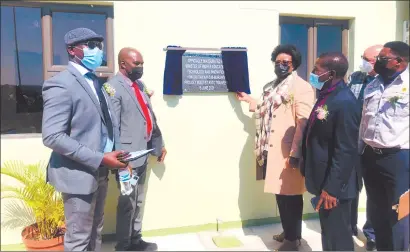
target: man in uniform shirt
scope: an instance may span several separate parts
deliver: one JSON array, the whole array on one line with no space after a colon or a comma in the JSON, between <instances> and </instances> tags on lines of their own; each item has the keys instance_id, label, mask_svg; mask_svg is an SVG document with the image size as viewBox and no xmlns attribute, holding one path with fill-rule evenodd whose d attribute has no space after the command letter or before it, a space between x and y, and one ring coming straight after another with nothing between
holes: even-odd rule
<instances>
[{"instance_id":1,"label":"man in uniform shirt","mask_svg":"<svg viewBox=\"0 0 410 252\"><path fill-rule=\"evenodd\" d=\"M362 111L363 103L363 97L364 91L367 85L372 82L377 74L374 70L374 65L377 57L384 45L373 45L365 50L362 56L362 62L360 66L360 71L353 72L349 77L348 86L354 94L360 103L360 111ZM367 196L366 209L366 221L362 229L365 236L367 240L366 245L366 250L371 251L375 250L375 239L374 230L370 221L369 214L370 209L373 205ZM358 219L358 210L359 195L352 201L351 218L352 233L356 236L358 235L357 223Z\"/></svg>"},{"instance_id":2,"label":"man in uniform shirt","mask_svg":"<svg viewBox=\"0 0 410 252\"><path fill-rule=\"evenodd\" d=\"M370 219L375 230L377 250L396 250L403 251L409 248L409 216L398 221L397 212L391 207L398 203L400 196L409 189L409 73L408 69L409 53L409 46L400 40L386 43L377 58L374 69L378 76L366 88L364 92L364 101L359 138L359 151L362 155L363 175L369 199L375 205L370 210Z\"/></svg>"}]
</instances>

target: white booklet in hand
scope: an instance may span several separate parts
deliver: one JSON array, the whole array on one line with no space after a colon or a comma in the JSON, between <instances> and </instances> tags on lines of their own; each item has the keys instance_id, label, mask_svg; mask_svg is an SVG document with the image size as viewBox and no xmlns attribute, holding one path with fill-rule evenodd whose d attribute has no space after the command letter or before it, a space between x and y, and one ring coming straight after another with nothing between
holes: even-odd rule
<instances>
[{"instance_id":1,"label":"white booklet in hand","mask_svg":"<svg viewBox=\"0 0 410 252\"><path fill-rule=\"evenodd\" d=\"M154 150L155 149L147 149L149 150L144 150L132 152L128 153L131 155L126 159L124 159L121 161L128 162L133 161L139 158L149 154L150 152Z\"/></svg>"}]
</instances>

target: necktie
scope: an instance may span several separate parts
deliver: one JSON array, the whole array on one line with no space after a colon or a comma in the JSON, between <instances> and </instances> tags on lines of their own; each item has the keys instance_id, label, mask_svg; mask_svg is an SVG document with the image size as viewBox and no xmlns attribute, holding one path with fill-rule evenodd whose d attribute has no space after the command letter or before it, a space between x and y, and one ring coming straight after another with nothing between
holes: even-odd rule
<instances>
[{"instance_id":1,"label":"necktie","mask_svg":"<svg viewBox=\"0 0 410 252\"><path fill-rule=\"evenodd\" d=\"M97 77L92 73L90 72L85 75L88 77L92 80L100 103L101 109L102 110L108 133L108 136L112 141L113 137L113 128L111 118L108 110L108 106L104 95L102 90L102 86L101 86Z\"/></svg>"},{"instance_id":2,"label":"necktie","mask_svg":"<svg viewBox=\"0 0 410 252\"><path fill-rule=\"evenodd\" d=\"M142 96L138 86L134 81L132 85L132 86L134 90L136 97L141 107L145 118L146 118L147 124L147 136L150 136L152 128L152 122L149 113L148 108Z\"/></svg>"}]
</instances>

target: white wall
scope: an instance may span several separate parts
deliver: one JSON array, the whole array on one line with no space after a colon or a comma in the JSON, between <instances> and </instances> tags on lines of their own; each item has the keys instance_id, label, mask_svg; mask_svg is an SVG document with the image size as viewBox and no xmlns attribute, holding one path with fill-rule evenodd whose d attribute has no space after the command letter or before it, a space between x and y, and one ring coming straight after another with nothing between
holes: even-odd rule
<instances>
[{"instance_id":1,"label":"white wall","mask_svg":"<svg viewBox=\"0 0 410 252\"><path fill-rule=\"evenodd\" d=\"M148 230L214 223L217 218L227 221L233 221L278 216L273 195L263 194L263 181L255 181L255 172L253 152L254 123L246 106L237 102L232 94L185 95L181 98L162 96L162 89L165 53L162 49L168 45L177 45L189 47L207 47L244 46L248 48L248 59L252 96L259 96L261 87L273 78L274 74L269 54L278 43L279 14L288 14L303 16L351 19L350 42L349 46L351 69L357 69L363 50L368 46L393 40L396 36L396 3L392 1L350 1L340 2L322 1L225 2L221 1L203 2L174 2L114 1L114 42L116 55L122 47L130 46L139 49L144 56L145 64L143 79L149 87L155 91L152 101L162 131L164 135L168 152L165 165L157 165L153 159L148 185L143 229ZM43 147L40 138L30 139L15 139L1 136L1 162L13 159L21 159L27 162L33 162L39 159L48 160L49 150ZM117 192L113 177L110 182L110 191L107 202L104 233L115 233L115 211ZM312 212L310 203L306 201L305 212ZM365 206L364 197L361 197L361 207ZM1 242L14 243L11 238ZM7 233L2 230L2 235Z\"/></svg>"}]
</instances>

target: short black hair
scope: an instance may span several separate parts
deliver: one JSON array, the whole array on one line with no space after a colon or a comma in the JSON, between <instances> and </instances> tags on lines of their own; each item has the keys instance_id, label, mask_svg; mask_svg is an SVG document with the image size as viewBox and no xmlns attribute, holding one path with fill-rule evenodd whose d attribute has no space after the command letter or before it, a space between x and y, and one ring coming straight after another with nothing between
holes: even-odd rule
<instances>
[{"instance_id":1,"label":"short black hair","mask_svg":"<svg viewBox=\"0 0 410 252\"><path fill-rule=\"evenodd\" d=\"M275 61L277 56L282 53L284 53L290 55L292 58L292 64L295 71L301 64L302 58L302 57L300 53L294 45L289 44L285 44L283 45L279 45L276 47L274 49L271 55L271 61Z\"/></svg>"},{"instance_id":2,"label":"short black hair","mask_svg":"<svg viewBox=\"0 0 410 252\"><path fill-rule=\"evenodd\" d=\"M390 41L392 42L388 42L383 46L386 48L390 48L393 53L402 58L407 62L409 62L409 45L404 42L400 41Z\"/></svg>"},{"instance_id":3,"label":"short black hair","mask_svg":"<svg viewBox=\"0 0 410 252\"><path fill-rule=\"evenodd\" d=\"M334 71L336 73L336 77L339 78L343 78L346 74L348 70L349 67L347 58L342 54L344 53L336 52L327 52L329 53L324 53L319 56L319 59L322 59L322 64L321 66L326 68L330 71Z\"/></svg>"}]
</instances>

